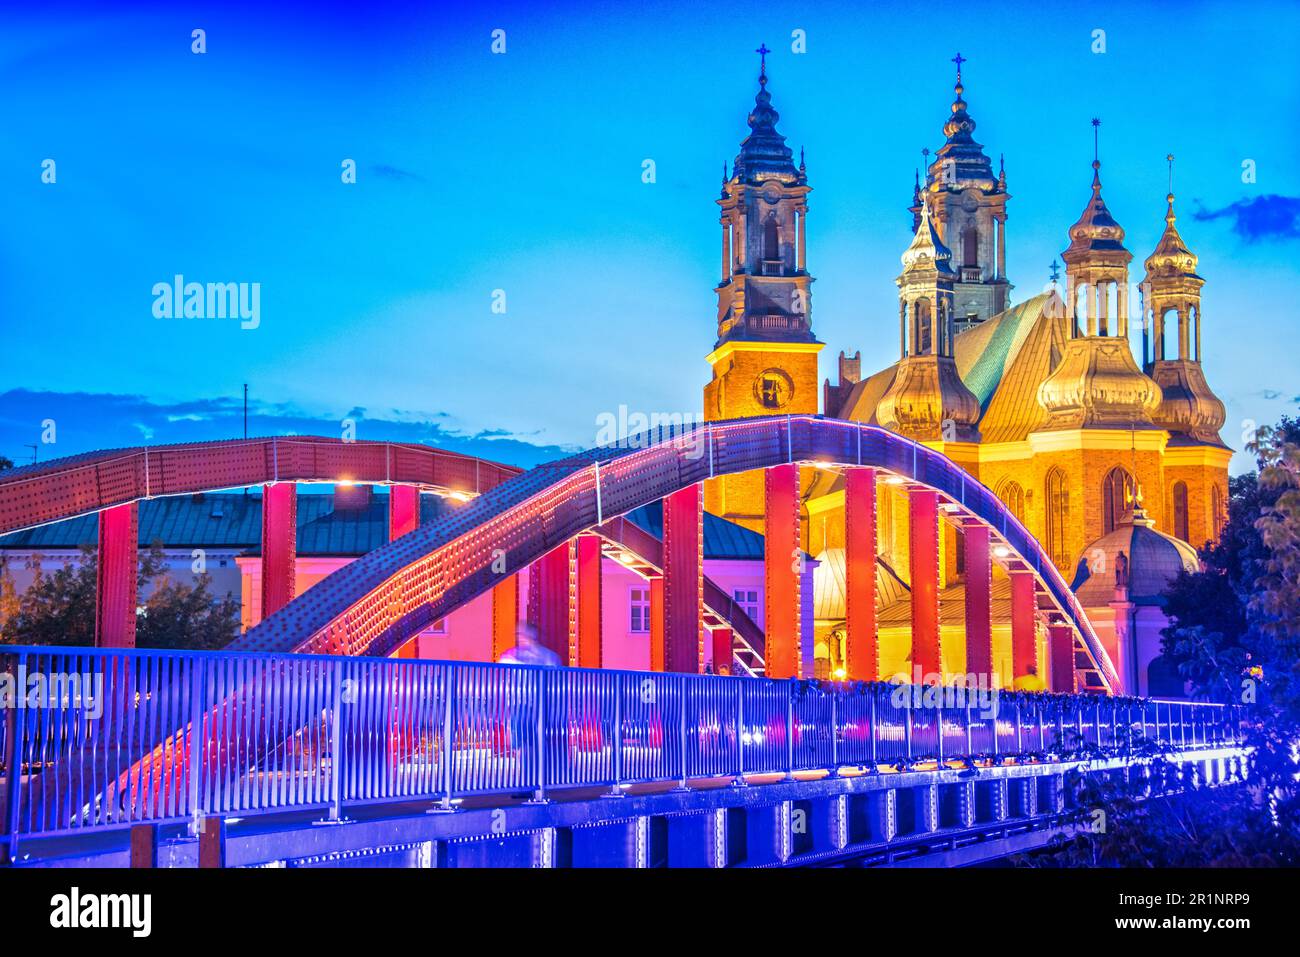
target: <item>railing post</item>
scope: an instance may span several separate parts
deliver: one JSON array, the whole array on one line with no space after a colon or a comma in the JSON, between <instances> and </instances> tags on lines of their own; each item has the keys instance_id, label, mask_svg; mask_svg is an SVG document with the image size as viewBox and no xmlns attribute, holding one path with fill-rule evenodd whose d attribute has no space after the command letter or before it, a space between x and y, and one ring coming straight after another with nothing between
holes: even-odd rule
<instances>
[{"instance_id":1,"label":"railing post","mask_svg":"<svg viewBox=\"0 0 1300 957\"><path fill-rule=\"evenodd\" d=\"M18 707L5 708L5 749L3 757L5 764L5 802L2 809L5 843L0 849L0 864L11 863L17 859L19 809L21 802L19 792L21 781L20 765L23 751L18 740L19 734ZM27 653L19 653L19 674L25 673Z\"/></svg>"},{"instance_id":2,"label":"railing post","mask_svg":"<svg viewBox=\"0 0 1300 957\"><path fill-rule=\"evenodd\" d=\"M878 744L879 738L877 717L878 713L877 706L877 701L879 693L879 687L874 683L869 686L870 701L869 714L871 736L870 761L874 770L878 762Z\"/></svg>"},{"instance_id":3,"label":"railing post","mask_svg":"<svg viewBox=\"0 0 1300 957\"><path fill-rule=\"evenodd\" d=\"M910 767L913 753L912 742L913 729L912 724L912 702L910 699L904 709L905 715L905 758L906 764Z\"/></svg>"},{"instance_id":4,"label":"railing post","mask_svg":"<svg viewBox=\"0 0 1300 957\"><path fill-rule=\"evenodd\" d=\"M971 720L971 709L969 697L967 697L965 704L964 712L966 737L966 758L973 758L973 736Z\"/></svg>"},{"instance_id":5,"label":"railing post","mask_svg":"<svg viewBox=\"0 0 1300 957\"><path fill-rule=\"evenodd\" d=\"M687 789L688 764L687 755L687 708L688 678L682 674L679 678L680 690L680 714L679 729L680 737L679 741L680 749L680 774L678 786L681 790Z\"/></svg>"},{"instance_id":6,"label":"railing post","mask_svg":"<svg viewBox=\"0 0 1300 957\"><path fill-rule=\"evenodd\" d=\"M188 750L188 794L191 837L199 835L205 810L200 807L200 777L203 758L202 730L204 690L206 686L206 658L195 657L190 659L191 697L189 745Z\"/></svg>"},{"instance_id":7,"label":"railing post","mask_svg":"<svg viewBox=\"0 0 1300 957\"><path fill-rule=\"evenodd\" d=\"M1022 722L1020 706L1021 706L1021 696L1015 696L1015 703L1016 729L1016 754L1017 756L1023 753L1022 729Z\"/></svg>"},{"instance_id":8,"label":"railing post","mask_svg":"<svg viewBox=\"0 0 1300 957\"><path fill-rule=\"evenodd\" d=\"M613 739L612 751L613 769L613 782L610 797L623 797L624 793L620 786L622 775L622 737L623 723L622 716L623 676L621 672L615 672L614 679Z\"/></svg>"},{"instance_id":9,"label":"railing post","mask_svg":"<svg viewBox=\"0 0 1300 957\"><path fill-rule=\"evenodd\" d=\"M547 756L545 733L547 694L546 681L549 671L539 669L533 672L537 684L538 703L536 729L537 767L537 783L531 803L546 803L545 788L546 778L545 771ZM447 722L449 734L451 722L449 711ZM448 777L448 796L450 796L450 777Z\"/></svg>"},{"instance_id":10,"label":"railing post","mask_svg":"<svg viewBox=\"0 0 1300 957\"><path fill-rule=\"evenodd\" d=\"M795 728L794 709L794 679L786 681L787 700L786 715L786 759L785 780L793 780L795 758L794 747L794 732Z\"/></svg>"},{"instance_id":11,"label":"railing post","mask_svg":"<svg viewBox=\"0 0 1300 957\"><path fill-rule=\"evenodd\" d=\"M332 671L330 744L331 752L331 771L329 821L337 822L342 819L341 804L341 783L342 747L341 718L343 671L343 660L335 660ZM385 713L391 711L391 702L385 702Z\"/></svg>"},{"instance_id":12,"label":"railing post","mask_svg":"<svg viewBox=\"0 0 1300 957\"><path fill-rule=\"evenodd\" d=\"M831 776L839 776L839 754L838 741L839 737L838 710L839 684L832 685L831 694Z\"/></svg>"},{"instance_id":13,"label":"railing post","mask_svg":"<svg viewBox=\"0 0 1300 957\"><path fill-rule=\"evenodd\" d=\"M937 712L935 718L937 759L938 767L942 769L944 762L944 743L943 710L942 691L938 697L938 703Z\"/></svg>"}]
</instances>

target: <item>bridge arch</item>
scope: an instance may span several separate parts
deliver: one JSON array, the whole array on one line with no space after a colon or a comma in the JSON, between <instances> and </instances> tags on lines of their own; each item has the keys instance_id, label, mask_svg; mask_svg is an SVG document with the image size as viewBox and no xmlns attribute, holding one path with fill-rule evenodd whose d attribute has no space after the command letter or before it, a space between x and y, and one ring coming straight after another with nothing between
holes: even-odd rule
<instances>
[{"instance_id":1,"label":"bridge arch","mask_svg":"<svg viewBox=\"0 0 1300 957\"><path fill-rule=\"evenodd\" d=\"M247 632L231 650L388 655L408 637L562 545L638 507L664 499L666 515L699 513L699 485L708 479L757 469L788 476L801 465L881 470L947 515L948 520L981 533L966 537L983 543L1007 570L1032 583L1021 613L1049 618L1054 665L1072 671L1075 651L1083 651L1107 691L1121 688L1113 666L1084 611L1044 550L995 494L942 454L880 428L817 416L787 416L712 422L670 438L595 449L534 469L485 492L449 516L384 545L338 571ZM794 640L769 615L766 653L770 664L776 652L773 643ZM770 556L775 529L768 524L769 576L789 555ZM666 529L665 554L675 548ZM937 644L937 607L931 636ZM926 561L913 563L924 574Z\"/></svg>"}]
</instances>

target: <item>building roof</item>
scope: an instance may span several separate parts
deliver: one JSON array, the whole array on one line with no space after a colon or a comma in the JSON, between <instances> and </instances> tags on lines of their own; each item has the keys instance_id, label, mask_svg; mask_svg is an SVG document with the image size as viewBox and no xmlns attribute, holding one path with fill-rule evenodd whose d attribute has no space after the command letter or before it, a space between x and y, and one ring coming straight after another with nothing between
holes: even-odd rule
<instances>
[{"instance_id":1,"label":"building roof","mask_svg":"<svg viewBox=\"0 0 1300 957\"><path fill-rule=\"evenodd\" d=\"M706 511L703 519L704 559L733 559L762 561L764 557L764 539L762 535ZM658 538L663 538L662 502L655 502L629 512L625 517L634 524Z\"/></svg>"},{"instance_id":2,"label":"building roof","mask_svg":"<svg viewBox=\"0 0 1300 957\"><path fill-rule=\"evenodd\" d=\"M816 556L817 565L813 572L814 592L814 619L821 621L838 621L846 618L846 557L844 548L828 548ZM876 568L877 608L887 607L910 593L908 587L883 560L877 557Z\"/></svg>"},{"instance_id":3,"label":"building roof","mask_svg":"<svg viewBox=\"0 0 1300 957\"><path fill-rule=\"evenodd\" d=\"M1126 514L1119 526L1084 549L1071 587L1084 607L1101 607L1116 599L1117 574L1125 564L1128 600L1137 605L1164 605L1163 593L1182 569L1193 573L1200 566L1196 551L1184 541L1157 531L1141 506Z\"/></svg>"},{"instance_id":4,"label":"building roof","mask_svg":"<svg viewBox=\"0 0 1300 957\"><path fill-rule=\"evenodd\" d=\"M1020 441L1046 420L1046 410L1037 402L1038 387L1047 378L1064 348L1066 330L1064 304L1055 291L1043 293L958 333L953 342L958 374L980 403L979 431L983 442ZM879 426L875 410L894 379L899 364L894 364L854 384L837 416Z\"/></svg>"},{"instance_id":5,"label":"building roof","mask_svg":"<svg viewBox=\"0 0 1300 957\"><path fill-rule=\"evenodd\" d=\"M143 546L159 540L167 548L227 549L260 554L262 498L258 491L162 497L140 501L138 539ZM388 496L384 492L365 497L355 506L338 508L332 494L303 493L297 496L297 555L355 557L381 546L387 540ZM0 549L46 550L75 550L83 544L95 545L97 537L97 516L92 514L1 536ZM704 558L763 560L763 536L711 514L704 513ZM646 531L662 537L662 509L659 502L630 512L626 518ZM437 495L420 496L421 524L431 522L457 506Z\"/></svg>"}]
</instances>

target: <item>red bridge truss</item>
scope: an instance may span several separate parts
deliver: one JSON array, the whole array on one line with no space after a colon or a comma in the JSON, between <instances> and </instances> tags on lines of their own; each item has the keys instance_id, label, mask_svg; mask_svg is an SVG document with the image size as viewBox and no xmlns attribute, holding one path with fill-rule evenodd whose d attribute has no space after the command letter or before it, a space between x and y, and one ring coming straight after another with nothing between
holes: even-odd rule
<instances>
[{"instance_id":1,"label":"red bridge truss","mask_svg":"<svg viewBox=\"0 0 1300 957\"><path fill-rule=\"evenodd\" d=\"M766 634L761 654L767 676L784 678L808 672L800 647L801 581L799 562L799 466L840 468L845 474L847 624L846 660L849 678L877 679L875 480L878 471L894 475L910 499L912 661L925 674L945 672L939 621L939 522L946 520L964 531L966 663L948 663L948 669L987 673L992 668L990 570L999 563L1011 578L1013 658L1017 676L1037 661L1037 623L1046 624L1053 690L1074 691L1078 672L1098 676L1097 691L1121 688L1114 667L1081 606L1038 542L992 492L941 453L876 427L809 415L714 422L665 440L597 449L537 468L488 489L450 515L401 536L341 569L249 630L231 650L388 655L430 624L486 592L517 594L517 572L530 565L530 601L543 641L573 664L599 663L599 625L586 629L577 610L599 584L599 554L612 542L632 552L662 587L661 646L653 661L657 669L701 671L712 626L728 640L733 610L715 607L725 599L706 587L702 551L703 481L729 474L765 470ZM632 544L614 519L659 499L664 502L663 542Z\"/></svg>"}]
</instances>

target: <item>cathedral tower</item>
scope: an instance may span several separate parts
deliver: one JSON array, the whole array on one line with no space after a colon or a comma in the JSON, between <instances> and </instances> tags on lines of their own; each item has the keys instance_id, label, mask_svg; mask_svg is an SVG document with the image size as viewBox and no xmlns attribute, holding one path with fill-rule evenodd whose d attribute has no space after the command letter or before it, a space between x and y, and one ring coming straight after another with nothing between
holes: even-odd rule
<instances>
[{"instance_id":1,"label":"cathedral tower","mask_svg":"<svg viewBox=\"0 0 1300 957\"><path fill-rule=\"evenodd\" d=\"M718 287L717 340L708 357L713 377L704 390L704 413L707 420L781 414L817 414L818 408L817 354L823 346L811 332L810 276L806 267L807 178L805 164L794 165L792 151L776 128L778 114L772 106L765 65L766 46L758 50L761 57L758 94L748 121L750 131L724 180L720 197L722 272ZM733 476L708 483L706 509L752 527L761 525L763 510L762 475Z\"/></svg>"},{"instance_id":2,"label":"cathedral tower","mask_svg":"<svg viewBox=\"0 0 1300 957\"><path fill-rule=\"evenodd\" d=\"M1164 231L1153 253L1145 261L1146 275L1142 284L1144 369L1162 389L1162 399L1153 420L1170 433L1170 447L1166 455L1166 531L1198 547L1218 535L1226 518L1226 473L1229 454L1218 434L1226 419L1225 406L1211 390L1203 373L1201 359L1201 289L1205 282L1196 272L1198 260L1183 241L1175 225L1172 173L1173 155L1169 155L1170 175Z\"/></svg>"},{"instance_id":3,"label":"cathedral tower","mask_svg":"<svg viewBox=\"0 0 1300 957\"><path fill-rule=\"evenodd\" d=\"M1128 265L1133 255L1123 246L1124 232L1103 200L1096 145L1098 120L1094 120L1094 172L1090 199L1080 219L1070 229L1070 245L1062 255L1066 265L1066 317L1068 340L1055 368L1039 388L1038 397L1048 420L1029 437L1042 496L1044 542L1058 567L1068 577L1084 545L1114 530L1140 494L1157 515L1163 506L1162 457L1168 435L1152 421L1161 399L1160 388L1137 367L1128 339Z\"/></svg>"},{"instance_id":4,"label":"cathedral tower","mask_svg":"<svg viewBox=\"0 0 1300 957\"><path fill-rule=\"evenodd\" d=\"M914 231L919 227L922 210L922 193L929 197L932 216L940 238L955 253L953 295L955 328L959 332L1009 308L1011 285L1006 279L1005 234L1007 191L1004 167L995 177L990 161L972 135L976 125L963 98L961 64L966 61L959 53L953 60L957 65L954 103L943 130L946 140L926 170L924 189L917 182L912 208Z\"/></svg>"},{"instance_id":5,"label":"cathedral tower","mask_svg":"<svg viewBox=\"0 0 1300 957\"><path fill-rule=\"evenodd\" d=\"M924 201L914 240L902 256L903 271L896 281L900 291L900 359L894 379L877 406L876 416L881 426L922 442L978 442L979 401L960 379L954 357L953 287L956 276L951 266L952 253L941 241L930 217L929 203Z\"/></svg>"}]
</instances>

